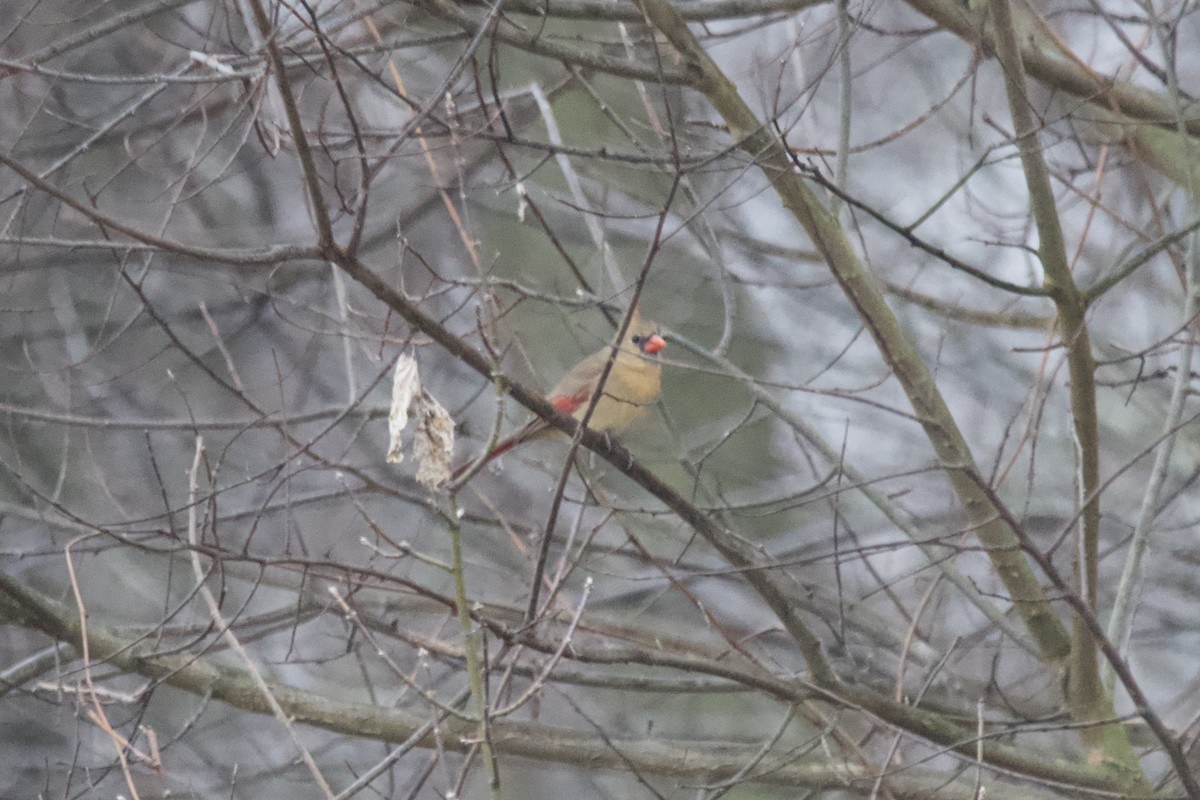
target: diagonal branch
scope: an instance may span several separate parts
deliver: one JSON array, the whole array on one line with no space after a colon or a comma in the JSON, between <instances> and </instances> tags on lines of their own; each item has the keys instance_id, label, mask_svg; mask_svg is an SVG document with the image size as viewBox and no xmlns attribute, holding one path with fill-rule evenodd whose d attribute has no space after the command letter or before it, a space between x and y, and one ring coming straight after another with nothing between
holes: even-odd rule
<instances>
[{"instance_id":1,"label":"diagonal branch","mask_svg":"<svg viewBox=\"0 0 1200 800\"><path fill-rule=\"evenodd\" d=\"M634 460L628 450L605 434L581 427L571 416L560 413L544 398L505 376L494 376L493 364L483 355L467 345L440 323L358 261L331 247L328 258L410 324L432 338L465 364L489 380L497 380L521 404L569 435L578 436L581 444L616 466L670 508L722 555L733 567L745 570L746 579L770 607L803 653L811 675L823 685L837 684L837 677L826 658L820 641L801 618L798 605L791 597L792 590L772 572L762 569L762 553L720 526L644 466Z\"/></svg>"}]
</instances>

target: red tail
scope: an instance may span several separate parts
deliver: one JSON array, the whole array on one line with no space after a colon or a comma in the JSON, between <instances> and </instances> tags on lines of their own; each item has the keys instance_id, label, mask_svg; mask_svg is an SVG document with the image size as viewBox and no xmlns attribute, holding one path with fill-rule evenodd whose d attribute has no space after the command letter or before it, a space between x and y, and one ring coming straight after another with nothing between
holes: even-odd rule
<instances>
[{"instance_id":1,"label":"red tail","mask_svg":"<svg viewBox=\"0 0 1200 800\"><path fill-rule=\"evenodd\" d=\"M485 464L532 438L549 427L545 421L539 418L535 418L514 434L502 440L486 455ZM470 460L455 469L451 475L451 480L456 481L475 461Z\"/></svg>"},{"instance_id":2,"label":"red tail","mask_svg":"<svg viewBox=\"0 0 1200 800\"><path fill-rule=\"evenodd\" d=\"M487 455L483 463L485 464L514 448L522 440L517 436L513 436L499 442ZM475 463L475 459L471 459L461 464L455 468L451 475L451 480L456 481Z\"/></svg>"}]
</instances>

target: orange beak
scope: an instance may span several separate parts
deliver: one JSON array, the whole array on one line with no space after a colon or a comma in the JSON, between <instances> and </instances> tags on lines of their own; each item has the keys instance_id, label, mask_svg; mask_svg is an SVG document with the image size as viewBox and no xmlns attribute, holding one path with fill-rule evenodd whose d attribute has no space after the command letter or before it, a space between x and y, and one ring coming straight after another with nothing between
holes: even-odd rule
<instances>
[{"instance_id":1,"label":"orange beak","mask_svg":"<svg viewBox=\"0 0 1200 800\"><path fill-rule=\"evenodd\" d=\"M658 352L666 346L666 340L658 334L653 334L642 343L641 348L642 352L646 354L653 354Z\"/></svg>"}]
</instances>

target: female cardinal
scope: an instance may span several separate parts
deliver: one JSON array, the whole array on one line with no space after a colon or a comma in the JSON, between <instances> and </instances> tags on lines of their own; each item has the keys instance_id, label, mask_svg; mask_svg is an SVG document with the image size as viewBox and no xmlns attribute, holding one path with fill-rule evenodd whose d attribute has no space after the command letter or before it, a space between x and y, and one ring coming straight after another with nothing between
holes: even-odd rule
<instances>
[{"instance_id":1,"label":"female cardinal","mask_svg":"<svg viewBox=\"0 0 1200 800\"><path fill-rule=\"evenodd\" d=\"M597 431L614 432L621 431L643 414L647 407L657 399L660 393L661 364L653 356L666 346L665 340L659 335L655 324L644 319L635 311L623 342L616 354L601 395L588 422L588 427ZM612 356L612 347L606 346L587 357L570 370L545 397L559 412L569 414L582 421L605 365ZM485 463L526 442L549 438L561 432L539 417L532 420L514 434L500 441L485 457ZM473 462L467 462L453 471L452 480L459 478Z\"/></svg>"}]
</instances>

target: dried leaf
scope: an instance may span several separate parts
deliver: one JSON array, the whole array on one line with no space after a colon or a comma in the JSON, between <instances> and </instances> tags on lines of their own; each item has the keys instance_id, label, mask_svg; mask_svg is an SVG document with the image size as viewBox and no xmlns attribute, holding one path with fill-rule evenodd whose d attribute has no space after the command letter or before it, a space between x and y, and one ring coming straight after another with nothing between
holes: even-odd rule
<instances>
[{"instance_id":1,"label":"dried leaf","mask_svg":"<svg viewBox=\"0 0 1200 800\"><path fill-rule=\"evenodd\" d=\"M448 411L427 391L422 390L417 406L419 424L413 445L413 453L419 464L416 480L427 488L434 489L449 480L451 475L451 460L454 448L454 422Z\"/></svg>"},{"instance_id":2,"label":"dried leaf","mask_svg":"<svg viewBox=\"0 0 1200 800\"><path fill-rule=\"evenodd\" d=\"M403 460L401 434L407 425L414 399L418 397L421 391L418 368L415 360L412 356L405 354L398 358L393 378L391 404L388 417L389 427L389 447L386 457L387 463L398 463Z\"/></svg>"},{"instance_id":3,"label":"dried leaf","mask_svg":"<svg viewBox=\"0 0 1200 800\"><path fill-rule=\"evenodd\" d=\"M397 361L392 384L392 400L389 412L389 448L385 459L390 463L397 463L403 460L402 433L407 426L410 416L415 417L416 425L412 448L418 463L416 481L433 490L450 479L454 444L454 422L448 411L427 391L421 388L417 364L414 358L403 354Z\"/></svg>"}]
</instances>

